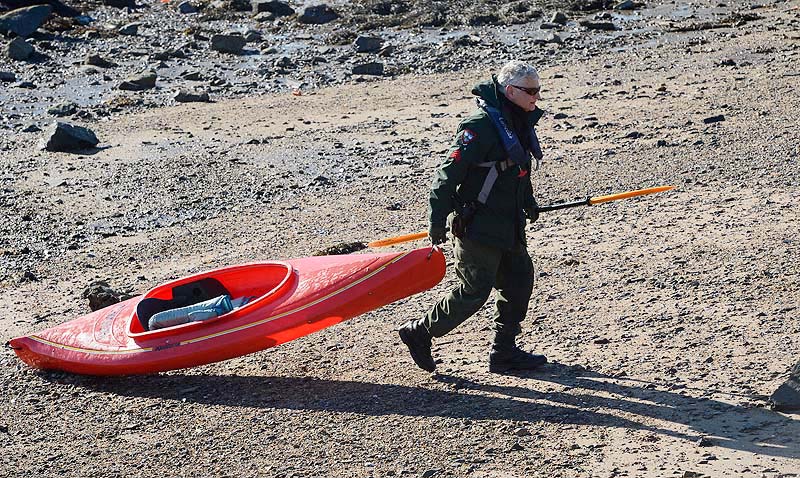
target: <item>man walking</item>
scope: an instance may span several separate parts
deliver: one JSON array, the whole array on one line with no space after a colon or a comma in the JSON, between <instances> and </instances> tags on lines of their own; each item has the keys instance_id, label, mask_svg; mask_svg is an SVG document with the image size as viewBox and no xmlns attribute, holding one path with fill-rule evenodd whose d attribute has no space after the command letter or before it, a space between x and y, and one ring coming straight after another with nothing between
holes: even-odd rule
<instances>
[{"instance_id":1,"label":"man walking","mask_svg":"<svg viewBox=\"0 0 800 478\"><path fill-rule=\"evenodd\" d=\"M538 208L532 192L530 172L543 156L533 127L543 114L535 105L540 98L540 77L533 67L516 60L505 65L496 76L475 86L472 91L478 104L477 110L460 124L453 144L446 159L436 172L430 196L429 236L434 246L446 242L446 223L449 217L454 240L455 270L461 283L437 303L423 319L409 321L399 331L400 337L408 347L415 364L430 373L436 369L431 353L432 337L442 337L477 312L488 299L493 288L497 290L494 318L495 336L489 359L489 371L499 373L515 369L533 369L548 362L544 356L527 353L517 347L515 338L521 332L520 323L526 316L534 282L534 269L526 247L525 227L527 218L532 222L538 220Z\"/></svg>"}]
</instances>

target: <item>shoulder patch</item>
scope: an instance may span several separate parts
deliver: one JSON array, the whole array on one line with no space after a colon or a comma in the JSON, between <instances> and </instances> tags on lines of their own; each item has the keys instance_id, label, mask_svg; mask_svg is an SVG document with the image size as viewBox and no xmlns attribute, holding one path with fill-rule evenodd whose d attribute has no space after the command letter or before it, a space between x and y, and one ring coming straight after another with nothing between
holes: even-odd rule
<instances>
[{"instance_id":1,"label":"shoulder patch","mask_svg":"<svg viewBox=\"0 0 800 478\"><path fill-rule=\"evenodd\" d=\"M477 138L477 136L472 130L468 129L464 129L461 133L459 140L462 145L467 145L469 144Z\"/></svg>"},{"instance_id":2,"label":"shoulder patch","mask_svg":"<svg viewBox=\"0 0 800 478\"><path fill-rule=\"evenodd\" d=\"M461 158L461 152L460 148L458 148L454 150L453 151L449 156L451 158L456 162L459 162Z\"/></svg>"}]
</instances>

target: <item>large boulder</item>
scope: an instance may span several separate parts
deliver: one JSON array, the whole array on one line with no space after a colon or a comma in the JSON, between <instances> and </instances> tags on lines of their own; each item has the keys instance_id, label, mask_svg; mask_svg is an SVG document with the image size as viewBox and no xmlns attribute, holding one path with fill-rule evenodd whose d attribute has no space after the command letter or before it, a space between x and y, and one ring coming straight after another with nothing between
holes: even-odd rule
<instances>
[{"instance_id":1,"label":"large boulder","mask_svg":"<svg viewBox=\"0 0 800 478\"><path fill-rule=\"evenodd\" d=\"M27 37L34 33L46 20L53 10L50 5L35 5L29 7L13 10L0 16L0 32L8 36L16 36Z\"/></svg>"},{"instance_id":2,"label":"large boulder","mask_svg":"<svg viewBox=\"0 0 800 478\"><path fill-rule=\"evenodd\" d=\"M382 47L383 40L379 37L363 36L359 36L354 43L357 53L366 53L375 52L379 51Z\"/></svg>"},{"instance_id":3,"label":"large boulder","mask_svg":"<svg viewBox=\"0 0 800 478\"><path fill-rule=\"evenodd\" d=\"M202 91L195 91L183 89L177 93L175 97L175 101L183 103L194 102L210 102L209 93Z\"/></svg>"},{"instance_id":4,"label":"large boulder","mask_svg":"<svg viewBox=\"0 0 800 478\"><path fill-rule=\"evenodd\" d=\"M151 89L156 86L157 74L153 71L147 71L128 78L121 83L117 88L121 90L132 91L141 91Z\"/></svg>"},{"instance_id":5,"label":"large boulder","mask_svg":"<svg viewBox=\"0 0 800 478\"><path fill-rule=\"evenodd\" d=\"M47 129L41 145L42 149L54 152L71 152L95 147L99 142L94 132L87 128L76 126L63 122L56 122Z\"/></svg>"},{"instance_id":6,"label":"large boulder","mask_svg":"<svg viewBox=\"0 0 800 478\"><path fill-rule=\"evenodd\" d=\"M6 55L13 60L22 61L27 60L34 52L34 47L22 38L20 37L15 37L6 47Z\"/></svg>"},{"instance_id":7,"label":"large boulder","mask_svg":"<svg viewBox=\"0 0 800 478\"><path fill-rule=\"evenodd\" d=\"M299 23L310 24L325 24L337 19L341 16L325 3L320 5L312 6L305 9L298 19Z\"/></svg>"},{"instance_id":8,"label":"large boulder","mask_svg":"<svg viewBox=\"0 0 800 478\"><path fill-rule=\"evenodd\" d=\"M236 54L241 54L247 40L242 35L218 34L214 34L211 39L211 49L220 52Z\"/></svg>"},{"instance_id":9,"label":"large boulder","mask_svg":"<svg viewBox=\"0 0 800 478\"><path fill-rule=\"evenodd\" d=\"M69 6L58 0L0 0L0 6L5 5L6 8L10 10L25 8L35 5L40 5L49 4L53 9L54 14L65 17L77 17L81 15L81 12Z\"/></svg>"},{"instance_id":10,"label":"large boulder","mask_svg":"<svg viewBox=\"0 0 800 478\"><path fill-rule=\"evenodd\" d=\"M384 73L384 64L377 62L370 62L362 64L355 65L352 69L352 74L357 75L363 75L382 76Z\"/></svg>"},{"instance_id":11,"label":"large boulder","mask_svg":"<svg viewBox=\"0 0 800 478\"><path fill-rule=\"evenodd\" d=\"M103 0L103 4L112 7L122 9L128 8L129 9L135 9L136 5L135 0Z\"/></svg>"},{"instance_id":12,"label":"large boulder","mask_svg":"<svg viewBox=\"0 0 800 478\"><path fill-rule=\"evenodd\" d=\"M251 2L253 14L256 14L266 12L272 14L272 17L290 16L295 14L294 9L286 3L278 0L252 0Z\"/></svg>"}]
</instances>

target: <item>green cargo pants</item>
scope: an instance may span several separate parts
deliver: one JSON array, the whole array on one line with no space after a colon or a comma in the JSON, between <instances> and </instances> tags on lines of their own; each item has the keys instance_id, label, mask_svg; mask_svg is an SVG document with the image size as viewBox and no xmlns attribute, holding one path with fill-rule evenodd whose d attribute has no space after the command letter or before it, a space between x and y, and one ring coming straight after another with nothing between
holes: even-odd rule
<instances>
[{"instance_id":1,"label":"green cargo pants","mask_svg":"<svg viewBox=\"0 0 800 478\"><path fill-rule=\"evenodd\" d=\"M520 324L526 316L534 282L534 267L525 245L518 242L511 251L482 244L469 239L456 239L454 247L456 273L461 283L437 303L426 316L424 322L432 337L442 337L478 311L488 299L493 288L497 290L494 319L496 334L512 337L520 333Z\"/></svg>"}]
</instances>

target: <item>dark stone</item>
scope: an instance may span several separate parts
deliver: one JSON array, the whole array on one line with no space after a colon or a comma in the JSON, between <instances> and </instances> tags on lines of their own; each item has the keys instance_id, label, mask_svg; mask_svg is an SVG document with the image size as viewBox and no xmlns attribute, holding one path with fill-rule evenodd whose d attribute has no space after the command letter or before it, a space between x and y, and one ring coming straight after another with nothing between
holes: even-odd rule
<instances>
[{"instance_id":1,"label":"dark stone","mask_svg":"<svg viewBox=\"0 0 800 478\"><path fill-rule=\"evenodd\" d=\"M774 391L769 400L770 405L773 410L785 412L795 412L800 411L800 372L795 374L795 370L800 366L800 361L794 367L791 374L788 379Z\"/></svg>"},{"instance_id":2,"label":"dark stone","mask_svg":"<svg viewBox=\"0 0 800 478\"><path fill-rule=\"evenodd\" d=\"M276 0L252 0L251 4L252 6L252 12L255 14L264 12L271 13L274 18L285 16L290 16L295 14L294 9L284 2Z\"/></svg>"},{"instance_id":3,"label":"dark stone","mask_svg":"<svg viewBox=\"0 0 800 478\"><path fill-rule=\"evenodd\" d=\"M563 25L567 23L568 19L568 18L564 13L560 12L555 12L552 17L550 21L553 23L559 24Z\"/></svg>"},{"instance_id":4,"label":"dark stone","mask_svg":"<svg viewBox=\"0 0 800 478\"><path fill-rule=\"evenodd\" d=\"M95 66L102 68L107 68L112 67L117 65L112 62L108 61L99 56L100 55L89 55L85 58L83 63L86 65L90 65Z\"/></svg>"},{"instance_id":5,"label":"dark stone","mask_svg":"<svg viewBox=\"0 0 800 478\"><path fill-rule=\"evenodd\" d=\"M0 0L0 6L4 5L10 10L20 9L32 6L33 5L43 5L47 4L53 8L53 13L63 17L76 17L81 15L81 12L65 4L58 0Z\"/></svg>"},{"instance_id":6,"label":"dark stone","mask_svg":"<svg viewBox=\"0 0 800 478\"><path fill-rule=\"evenodd\" d=\"M82 298L89 300L89 307L93 312L133 297L127 292L118 292L111 288L107 282L100 280L91 283L82 293Z\"/></svg>"},{"instance_id":7,"label":"dark stone","mask_svg":"<svg viewBox=\"0 0 800 478\"><path fill-rule=\"evenodd\" d=\"M219 52L235 54L241 54L246 42L245 38L241 35L214 34L211 39L211 49Z\"/></svg>"},{"instance_id":8,"label":"dark stone","mask_svg":"<svg viewBox=\"0 0 800 478\"><path fill-rule=\"evenodd\" d=\"M0 16L0 33L7 35L12 35L26 37L34 33L46 20L54 9L49 5L35 5L29 7L13 10Z\"/></svg>"},{"instance_id":9,"label":"dark stone","mask_svg":"<svg viewBox=\"0 0 800 478\"><path fill-rule=\"evenodd\" d=\"M545 22L540 25L540 29L559 29L564 25L557 23L555 23Z\"/></svg>"},{"instance_id":10,"label":"dark stone","mask_svg":"<svg viewBox=\"0 0 800 478\"><path fill-rule=\"evenodd\" d=\"M559 120L560 119L564 119L568 117L568 115L564 113L556 113L553 117L553 119Z\"/></svg>"},{"instance_id":11,"label":"dark stone","mask_svg":"<svg viewBox=\"0 0 800 478\"><path fill-rule=\"evenodd\" d=\"M249 30L244 33L244 38L247 43L254 43L261 42L263 38L261 32L254 30Z\"/></svg>"},{"instance_id":12,"label":"dark stone","mask_svg":"<svg viewBox=\"0 0 800 478\"><path fill-rule=\"evenodd\" d=\"M350 254L357 251L365 249L367 247L364 243L360 242L354 242L350 243L340 243L322 250L318 251L313 254L314 256L331 255L335 255Z\"/></svg>"},{"instance_id":13,"label":"dark stone","mask_svg":"<svg viewBox=\"0 0 800 478\"><path fill-rule=\"evenodd\" d=\"M605 22L601 21L597 22L588 20L582 20L578 23L582 26L590 30L614 31L618 28L611 22Z\"/></svg>"},{"instance_id":14,"label":"dark stone","mask_svg":"<svg viewBox=\"0 0 800 478\"><path fill-rule=\"evenodd\" d=\"M21 37L16 37L6 45L6 55L13 60L22 61L27 60L35 51L33 46L31 45Z\"/></svg>"},{"instance_id":15,"label":"dark stone","mask_svg":"<svg viewBox=\"0 0 800 478\"><path fill-rule=\"evenodd\" d=\"M480 37L473 35L466 34L459 37L453 41L453 45L465 47L474 46L480 43Z\"/></svg>"},{"instance_id":16,"label":"dark stone","mask_svg":"<svg viewBox=\"0 0 800 478\"><path fill-rule=\"evenodd\" d=\"M129 91L141 91L154 88L156 84L157 76L155 72L150 71L148 72L144 72L136 76L128 78L119 85L117 89Z\"/></svg>"},{"instance_id":17,"label":"dark stone","mask_svg":"<svg viewBox=\"0 0 800 478\"><path fill-rule=\"evenodd\" d=\"M67 116L75 114L78 110L77 105L73 103L69 102L67 103L62 103L51 107L47 110L48 114L59 117Z\"/></svg>"},{"instance_id":18,"label":"dark stone","mask_svg":"<svg viewBox=\"0 0 800 478\"><path fill-rule=\"evenodd\" d=\"M723 115L718 115L709 117L703 119L703 123L706 124L710 124L725 121L725 116Z\"/></svg>"},{"instance_id":19,"label":"dark stone","mask_svg":"<svg viewBox=\"0 0 800 478\"><path fill-rule=\"evenodd\" d=\"M38 282L39 278L33 273L29 271L25 271L21 276L18 282L22 283L25 282Z\"/></svg>"},{"instance_id":20,"label":"dark stone","mask_svg":"<svg viewBox=\"0 0 800 478\"><path fill-rule=\"evenodd\" d=\"M94 133L90 129L61 122L57 122L47 128L42 144L42 149L53 152L70 152L95 147L99 142Z\"/></svg>"},{"instance_id":21,"label":"dark stone","mask_svg":"<svg viewBox=\"0 0 800 478\"><path fill-rule=\"evenodd\" d=\"M40 132L41 128L35 123L29 123L20 131L27 133Z\"/></svg>"},{"instance_id":22,"label":"dark stone","mask_svg":"<svg viewBox=\"0 0 800 478\"><path fill-rule=\"evenodd\" d=\"M615 5L614 8L616 10L632 10L636 7L635 3L631 0L623 0L623 1Z\"/></svg>"},{"instance_id":23,"label":"dark stone","mask_svg":"<svg viewBox=\"0 0 800 478\"><path fill-rule=\"evenodd\" d=\"M190 102L209 102L209 94L206 92L198 92L186 90L181 89L175 97L175 101L183 103Z\"/></svg>"},{"instance_id":24,"label":"dark stone","mask_svg":"<svg viewBox=\"0 0 800 478\"><path fill-rule=\"evenodd\" d=\"M299 23L310 24L325 24L337 19L341 16L326 4L322 4L320 5L312 6L305 9L298 19Z\"/></svg>"},{"instance_id":25,"label":"dark stone","mask_svg":"<svg viewBox=\"0 0 800 478\"><path fill-rule=\"evenodd\" d=\"M120 28L117 32L121 35L131 36L135 36L138 34L138 30L142 23L134 22L135 23L130 23Z\"/></svg>"},{"instance_id":26,"label":"dark stone","mask_svg":"<svg viewBox=\"0 0 800 478\"><path fill-rule=\"evenodd\" d=\"M356 53L365 53L376 52L380 50L382 46L383 41L380 37L359 36L354 43L356 47Z\"/></svg>"},{"instance_id":27,"label":"dark stone","mask_svg":"<svg viewBox=\"0 0 800 478\"><path fill-rule=\"evenodd\" d=\"M205 78L204 77L200 71L193 70L191 71L186 71L180 75L182 77L187 80L192 81L201 81Z\"/></svg>"},{"instance_id":28,"label":"dark stone","mask_svg":"<svg viewBox=\"0 0 800 478\"><path fill-rule=\"evenodd\" d=\"M124 9L126 8L135 9L136 5L135 0L103 0L103 4L115 8Z\"/></svg>"},{"instance_id":29,"label":"dark stone","mask_svg":"<svg viewBox=\"0 0 800 478\"><path fill-rule=\"evenodd\" d=\"M15 73L7 71L0 71L0 82L12 82L16 81L16 77Z\"/></svg>"},{"instance_id":30,"label":"dark stone","mask_svg":"<svg viewBox=\"0 0 800 478\"><path fill-rule=\"evenodd\" d=\"M198 10L193 4L188 1L187 1L180 3L178 6L178 11L183 14L187 14L196 13L198 12Z\"/></svg>"},{"instance_id":31,"label":"dark stone","mask_svg":"<svg viewBox=\"0 0 800 478\"><path fill-rule=\"evenodd\" d=\"M352 68L352 74L359 75L365 75L382 76L384 73L384 66L382 63L374 62L356 65Z\"/></svg>"},{"instance_id":32,"label":"dark stone","mask_svg":"<svg viewBox=\"0 0 800 478\"><path fill-rule=\"evenodd\" d=\"M18 87L16 88L31 89L37 89L37 85L34 83L30 81L22 81L14 86Z\"/></svg>"}]
</instances>

